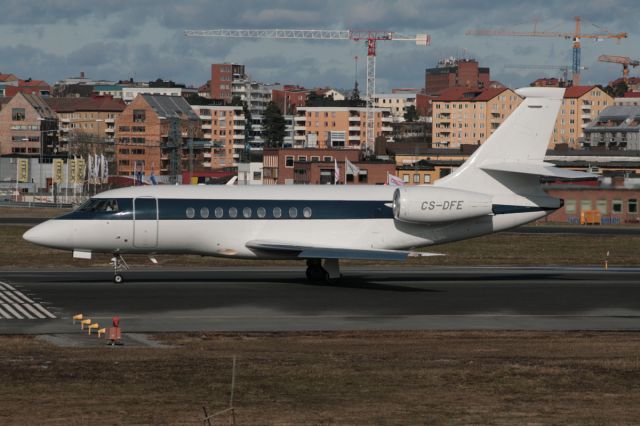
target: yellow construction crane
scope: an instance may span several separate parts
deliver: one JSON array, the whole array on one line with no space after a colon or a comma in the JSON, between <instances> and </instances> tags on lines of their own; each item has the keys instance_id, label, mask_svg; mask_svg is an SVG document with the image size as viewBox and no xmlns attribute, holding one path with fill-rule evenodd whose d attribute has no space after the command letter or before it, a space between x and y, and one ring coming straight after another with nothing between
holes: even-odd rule
<instances>
[{"instance_id":1,"label":"yellow construction crane","mask_svg":"<svg viewBox=\"0 0 640 426\"><path fill-rule=\"evenodd\" d=\"M573 85L579 85L580 81L581 59L581 39L592 39L597 41L605 39L614 39L619 40L628 37L628 33L624 32L614 34L608 32L589 34L582 33L581 28L581 17L575 16L575 30L572 32L561 32L539 31L535 28L533 32L504 31L490 30L484 29L467 31L465 35L484 36L515 36L538 37L558 37L572 40L572 52L573 56L572 71Z\"/></svg>"},{"instance_id":2,"label":"yellow construction crane","mask_svg":"<svg viewBox=\"0 0 640 426\"><path fill-rule=\"evenodd\" d=\"M367 60L366 112L366 148L367 154L371 153L374 145L375 133L374 111L373 100L375 93L375 75L376 45L378 41L414 41L417 45L426 46L430 45L430 36L426 34L404 35L389 31L373 31L333 30L268 29L245 30L241 29L214 29L212 30L185 30L185 36L190 37L210 37L243 38L284 39L344 40L362 41L366 43L368 53Z\"/></svg>"},{"instance_id":3,"label":"yellow construction crane","mask_svg":"<svg viewBox=\"0 0 640 426\"><path fill-rule=\"evenodd\" d=\"M600 55L597 60L601 62L606 62L622 64L623 68L623 80L626 85L628 81L629 66L634 67L640 66L640 60L633 60L630 58L625 56L605 55Z\"/></svg>"}]
</instances>

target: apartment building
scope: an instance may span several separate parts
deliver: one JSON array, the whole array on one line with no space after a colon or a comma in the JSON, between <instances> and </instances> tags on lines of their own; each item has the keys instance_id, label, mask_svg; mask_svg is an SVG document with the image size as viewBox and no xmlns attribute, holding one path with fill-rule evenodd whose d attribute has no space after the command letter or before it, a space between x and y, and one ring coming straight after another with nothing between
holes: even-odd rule
<instances>
[{"instance_id":1,"label":"apartment building","mask_svg":"<svg viewBox=\"0 0 640 426\"><path fill-rule=\"evenodd\" d=\"M0 155L15 155L50 156L58 151L58 117L41 96L19 92L4 105L0 111Z\"/></svg>"},{"instance_id":2,"label":"apartment building","mask_svg":"<svg viewBox=\"0 0 640 426\"><path fill-rule=\"evenodd\" d=\"M584 127L584 140L582 144L585 147L597 147L618 150L625 150L640 151L640 106L627 105L623 106L615 105L604 109L595 120Z\"/></svg>"},{"instance_id":3,"label":"apartment building","mask_svg":"<svg viewBox=\"0 0 640 426\"><path fill-rule=\"evenodd\" d=\"M596 119L602 110L609 106L613 106L613 98L596 85L592 86L576 86L568 87L565 91L561 107L550 143L552 148L560 144L565 144L572 148L579 148L584 138L584 128Z\"/></svg>"},{"instance_id":4,"label":"apartment building","mask_svg":"<svg viewBox=\"0 0 640 426\"><path fill-rule=\"evenodd\" d=\"M487 67L480 67L477 61L473 59L460 59L452 57L440 60L435 68L427 68L425 74L425 86L426 94L431 94L436 93L448 88L456 87L475 88L490 88L490 69Z\"/></svg>"},{"instance_id":5,"label":"apartment building","mask_svg":"<svg viewBox=\"0 0 640 426\"><path fill-rule=\"evenodd\" d=\"M343 148L360 149L366 142L366 108L360 107L307 107L299 107L295 116L294 129L294 147ZM392 119L389 108L374 108L374 137L389 137L392 131L391 125Z\"/></svg>"},{"instance_id":6,"label":"apartment building","mask_svg":"<svg viewBox=\"0 0 640 426\"><path fill-rule=\"evenodd\" d=\"M204 153L205 162L202 166L214 169L218 169L228 167L237 167L239 161L245 146L245 127L246 121L242 106L222 106L200 105L192 105L193 109L200 119L203 133L203 140L210 140L213 145L210 151Z\"/></svg>"},{"instance_id":7,"label":"apartment building","mask_svg":"<svg viewBox=\"0 0 640 426\"><path fill-rule=\"evenodd\" d=\"M211 64L211 79L209 85L211 99L219 99L224 101L224 103L229 104L234 96L241 96L248 77L245 72L245 66L240 64L223 63L221 64Z\"/></svg>"},{"instance_id":8,"label":"apartment building","mask_svg":"<svg viewBox=\"0 0 640 426\"><path fill-rule=\"evenodd\" d=\"M401 122L405 121L404 116L410 106L417 107L416 98L417 94L413 93L389 93L385 94L374 94L374 105L379 108L389 108L393 122Z\"/></svg>"},{"instance_id":9,"label":"apartment building","mask_svg":"<svg viewBox=\"0 0 640 426\"><path fill-rule=\"evenodd\" d=\"M457 88L451 88L441 92L439 97L432 99L433 146L454 148L466 144L480 145L489 137L521 102L522 98L510 89L504 88L475 89Z\"/></svg>"},{"instance_id":10,"label":"apartment building","mask_svg":"<svg viewBox=\"0 0 640 426\"><path fill-rule=\"evenodd\" d=\"M298 107L305 106L310 90L303 87L291 85L285 85L280 88L274 88L272 91L272 100L278 107L283 115L294 115Z\"/></svg>"},{"instance_id":11,"label":"apartment building","mask_svg":"<svg viewBox=\"0 0 640 426\"><path fill-rule=\"evenodd\" d=\"M202 131L199 118L184 98L179 96L173 96L140 94L116 118L115 126L116 166L116 175L133 175L137 172L149 176L153 170L155 175L176 175L189 168L189 143L195 139L201 139ZM191 160L195 170L203 169L205 161L203 148L197 148Z\"/></svg>"},{"instance_id":12,"label":"apartment building","mask_svg":"<svg viewBox=\"0 0 640 426\"><path fill-rule=\"evenodd\" d=\"M127 107L122 100L116 100L109 96L94 96L89 98L46 98L45 101L57 115L59 120L59 135L60 147L65 151L78 152L78 146L69 147L69 144L95 143L105 145L101 151L108 146L112 151L115 134L115 121L117 116Z\"/></svg>"}]
</instances>

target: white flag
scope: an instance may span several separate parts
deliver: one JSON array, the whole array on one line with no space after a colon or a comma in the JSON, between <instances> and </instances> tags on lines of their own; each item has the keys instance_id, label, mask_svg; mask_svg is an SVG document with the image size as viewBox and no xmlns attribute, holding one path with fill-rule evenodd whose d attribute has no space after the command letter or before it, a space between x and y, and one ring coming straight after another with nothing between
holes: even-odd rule
<instances>
[{"instance_id":1,"label":"white flag","mask_svg":"<svg viewBox=\"0 0 640 426\"><path fill-rule=\"evenodd\" d=\"M360 171L361 170L347 159L345 157L345 175L351 174L354 175L358 175Z\"/></svg>"},{"instance_id":2,"label":"white flag","mask_svg":"<svg viewBox=\"0 0 640 426\"><path fill-rule=\"evenodd\" d=\"M339 182L340 178L340 171L338 166L337 159L334 159L334 184L336 184Z\"/></svg>"},{"instance_id":3,"label":"white flag","mask_svg":"<svg viewBox=\"0 0 640 426\"><path fill-rule=\"evenodd\" d=\"M93 179L95 183L98 183L98 179L100 175L100 160L98 155L96 154L94 157L94 158Z\"/></svg>"},{"instance_id":4,"label":"white flag","mask_svg":"<svg viewBox=\"0 0 640 426\"><path fill-rule=\"evenodd\" d=\"M387 173L387 184L393 186L402 186L406 184L400 177Z\"/></svg>"},{"instance_id":5,"label":"white flag","mask_svg":"<svg viewBox=\"0 0 640 426\"><path fill-rule=\"evenodd\" d=\"M91 155L89 154L87 158L86 175L87 184L88 183L90 183L93 173L93 160Z\"/></svg>"},{"instance_id":6,"label":"white flag","mask_svg":"<svg viewBox=\"0 0 640 426\"><path fill-rule=\"evenodd\" d=\"M105 156L101 153L101 183L106 184L108 181L109 174L108 171L108 163Z\"/></svg>"}]
</instances>

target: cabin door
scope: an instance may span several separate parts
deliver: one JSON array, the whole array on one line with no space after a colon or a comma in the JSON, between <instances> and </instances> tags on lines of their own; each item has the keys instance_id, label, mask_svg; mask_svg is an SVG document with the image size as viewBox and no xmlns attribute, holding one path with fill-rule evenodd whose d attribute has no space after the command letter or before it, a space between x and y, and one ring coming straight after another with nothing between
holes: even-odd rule
<instances>
[{"instance_id":1,"label":"cabin door","mask_svg":"<svg viewBox=\"0 0 640 426\"><path fill-rule=\"evenodd\" d=\"M134 236L133 243L134 247L143 248L153 248L158 246L158 207L156 198L148 197L134 198Z\"/></svg>"}]
</instances>

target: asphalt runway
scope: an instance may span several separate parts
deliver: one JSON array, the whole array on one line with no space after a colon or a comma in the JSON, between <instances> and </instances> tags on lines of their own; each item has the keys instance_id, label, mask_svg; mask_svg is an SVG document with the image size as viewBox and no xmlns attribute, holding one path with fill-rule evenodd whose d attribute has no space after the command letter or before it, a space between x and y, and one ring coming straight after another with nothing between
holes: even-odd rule
<instances>
[{"instance_id":1,"label":"asphalt runway","mask_svg":"<svg viewBox=\"0 0 640 426\"><path fill-rule=\"evenodd\" d=\"M118 315L124 332L204 331L263 331L475 329L521 330L640 330L640 268L603 269L589 268L374 268L344 268L344 283L336 285L315 285L304 281L304 269L272 268L187 270L143 269L127 272L124 284L112 284L110 270L0 271L0 333L48 334L77 332L79 325L72 325L72 315L81 313L104 326L110 326L111 318Z\"/></svg>"}]
</instances>

